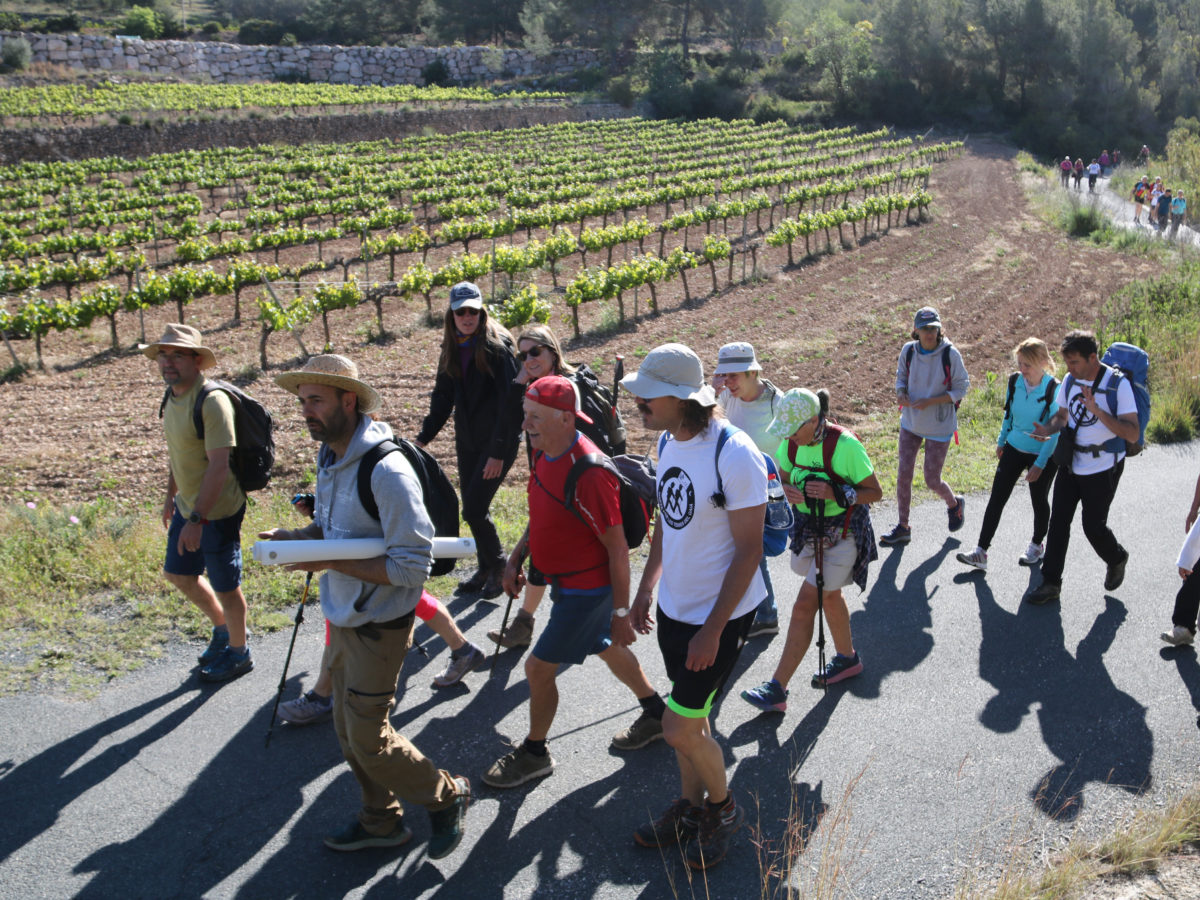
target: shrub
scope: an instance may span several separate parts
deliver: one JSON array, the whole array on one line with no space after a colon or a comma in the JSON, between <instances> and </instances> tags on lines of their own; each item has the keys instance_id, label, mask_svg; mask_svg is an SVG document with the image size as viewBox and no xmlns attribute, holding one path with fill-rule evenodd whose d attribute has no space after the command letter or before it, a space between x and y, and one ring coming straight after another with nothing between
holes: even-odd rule
<instances>
[{"instance_id":1,"label":"shrub","mask_svg":"<svg viewBox=\"0 0 1200 900\"><path fill-rule=\"evenodd\" d=\"M246 45L277 45L285 33L284 26L274 21L262 19L251 19L242 23L238 31L237 39L239 43Z\"/></svg>"},{"instance_id":2,"label":"shrub","mask_svg":"<svg viewBox=\"0 0 1200 900\"><path fill-rule=\"evenodd\" d=\"M746 99L743 93L734 88L725 86L713 80L698 80L693 84L691 101L692 115L701 118L718 118L726 120L741 118L745 112Z\"/></svg>"},{"instance_id":3,"label":"shrub","mask_svg":"<svg viewBox=\"0 0 1200 900\"><path fill-rule=\"evenodd\" d=\"M221 24L214 20L210 20L203 25L200 32L207 37L214 37L219 34L222 28Z\"/></svg>"},{"instance_id":4,"label":"shrub","mask_svg":"<svg viewBox=\"0 0 1200 900\"><path fill-rule=\"evenodd\" d=\"M626 108L630 108L634 105L635 96L630 76L621 76L610 81L608 88L608 94L611 101L617 103Z\"/></svg>"},{"instance_id":5,"label":"shrub","mask_svg":"<svg viewBox=\"0 0 1200 900\"><path fill-rule=\"evenodd\" d=\"M134 35L147 39L154 39L161 36L163 29L162 22L158 15L153 9L143 6L133 6L128 10L120 28L122 34Z\"/></svg>"},{"instance_id":6,"label":"shrub","mask_svg":"<svg viewBox=\"0 0 1200 900\"><path fill-rule=\"evenodd\" d=\"M20 71L28 67L32 59L32 50L28 41L21 37L6 39L3 44L3 48L0 52L0 61L6 69Z\"/></svg>"},{"instance_id":7,"label":"shrub","mask_svg":"<svg viewBox=\"0 0 1200 900\"><path fill-rule=\"evenodd\" d=\"M18 14L11 12L0 12L0 30L17 31L24 30L22 18Z\"/></svg>"},{"instance_id":8,"label":"shrub","mask_svg":"<svg viewBox=\"0 0 1200 900\"><path fill-rule=\"evenodd\" d=\"M655 52L645 64L647 88L645 98L653 105L656 117L668 119L686 117L692 113L692 95L688 80L690 74L687 64L679 52L659 50Z\"/></svg>"},{"instance_id":9,"label":"shrub","mask_svg":"<svg viewBox=\"0 0 1200 900\"><path fill-rule=\"evenodd\" d=\"M449 69L443 59L437 58L421 69L421 76L425 85L445 86L451 84L451 77Z\"/></svg>"}]
</instances>

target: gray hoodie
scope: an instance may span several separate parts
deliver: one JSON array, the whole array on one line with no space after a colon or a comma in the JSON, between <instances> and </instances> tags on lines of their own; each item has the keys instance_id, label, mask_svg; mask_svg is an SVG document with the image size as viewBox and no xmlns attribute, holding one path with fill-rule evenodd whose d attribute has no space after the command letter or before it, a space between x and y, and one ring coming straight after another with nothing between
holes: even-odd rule
<instances>
[{"instance_id":1,"label":"gray hoodie","mask_svg":"<svg viewBox=\"0 0 1200 900\"><path fill-rule=\"evenodd\" d=\"M907 393L911 402L948 393L957 404L964 398L969 387L969 377L959 351L944 337L931 353L921 353L919 340L904 344L899 355L895 391ZM941 403L918 410L910 406L903 406L900 423L902 428L921 437L944 440L949 439L957 429L955 404ZM949 347L950 383L946 384L946 375L943 365L943 351ZM911 366L907 365L908 349L912 346Z\"/></svg>"},{"instance_id":2,"label":"gray hoodie","mask_svg":"<svg viewBox=\"0 0 1200 900\"><path fill-rule=\"evenodd\" d=\"M336 460L327 445L322 444L318 453L315 518L325 539L385 538L389 585L375 585L331 570L323 573L320 580L320 600L323 615L336 627L355 627L370 622L389 621L414 611L431 566L434 528L424 506L420 484L412 468L401 452L394 452L384 457L373 469L371 486L382 520L373 520L360 503L357 486L358 463L368 449L393 436L389 425L362 416L344 456Z\"/></svg>"}]
</instances>

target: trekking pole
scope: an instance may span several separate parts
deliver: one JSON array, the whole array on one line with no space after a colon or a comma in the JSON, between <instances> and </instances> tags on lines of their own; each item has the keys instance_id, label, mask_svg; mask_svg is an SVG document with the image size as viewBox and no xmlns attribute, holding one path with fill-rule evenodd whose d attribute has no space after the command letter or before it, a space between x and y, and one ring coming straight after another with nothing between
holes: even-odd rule
<instances>
[{"instance_id":1,"label":"trekking pole","mask_svg":"<svg viewBox=\"0 0 1200 900\"><path fill-rule=\"evenodd\" d=\"M615 419L618 411L618 392L620 382L624 375L624 358L622 354L617 354L614 375L614 380L612 394L612 412Z\"/></svg>"},{"instance_id":2,"label":"trekking pole","mask_svg":"<svg viewBox=\"0 0 1200 900\"><path fill-rule=\"evenodd\" d=\"M493 675L500 652L503 648L503 642L510 616L512 603L517 594L512 592L506 592L508 596L506 607L496 648L494 651L488 678L490 680ZM526 553L522 553L517 565L518 573L522 568L526 557Z\"/></svg>"},{"instance_id":3,"label":"trekking pole","mask_svg":"<svg viewBox=\"0 0 1200 900\"><path fill-rule=\"evenodd\" d=\"M276 696L266 737L265 747L269 747L277 712L286 683L286 678L299 628L303 620L303 613L309 589L314 573L309 571L306 577L302 596L295 617L295 623Z\"/></svg>"},{"instance_id":4,"label":"trekking pole","mask_svg":"<svg viewBox=\"0 0 1200 900\"><path fill-rule=\"evenodd\" d=\"M816 583L818 599L818 636L817 645L819 657L819 669L822 674L822 685L826 694L828 690L828 683L825 677L826 670L825 637L823 618L823 590L824 586L823 563L823 550L824 534L823 523L824 499L813 499L812 504L816 514L817 522L814 549L814 563L816 567Z\"/></svg>"}]
</instances>

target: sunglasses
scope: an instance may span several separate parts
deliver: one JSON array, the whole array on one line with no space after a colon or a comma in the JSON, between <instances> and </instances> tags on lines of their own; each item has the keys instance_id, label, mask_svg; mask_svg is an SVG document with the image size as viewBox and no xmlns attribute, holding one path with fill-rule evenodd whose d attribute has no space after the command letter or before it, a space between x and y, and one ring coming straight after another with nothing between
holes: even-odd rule
<instances>
[{"instance_id":1,"label":"sunglasses","mask_svg":"<svg viewBox=\"0 0 1200 900\"><path fill-rule=\"evenodd\" d=\"M464 308L466 307L454 310L454 314L456 317L477 316L480 314L480 310L473 308Z\"/></svg>"},{"instance_id":2,"label":"sunglasses","mask_svg":"<svg viewBox=\"0 0 1200 900\"><path fill-rule=\"evenodd\" d=\"M548 348L540 346L535 346L527 351L518 352L517 357L520 362L524 362L528 358L539 358Z\"/></svg>"}]
</instances>

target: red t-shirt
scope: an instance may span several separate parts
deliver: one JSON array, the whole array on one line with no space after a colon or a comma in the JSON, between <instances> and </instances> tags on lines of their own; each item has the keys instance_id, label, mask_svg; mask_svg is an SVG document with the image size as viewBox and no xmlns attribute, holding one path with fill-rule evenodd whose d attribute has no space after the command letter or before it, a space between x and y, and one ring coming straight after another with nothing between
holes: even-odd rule
<instances>
[{"instance_id":1,"label":"red t-shirt","mask_svg":"<svg viewBox=\"0 0 1200 900\"><path fill-rule=\"evenodd\" d=\"M565 454L553 459L538 453L528 484L529 532L530 555L534 565L547 576L562 576L559 582L562 587L584 589L608 586L611 582L608 566L608 552L598 537L610 528L622 524L618 483L610 473L599 468L589 468L577 482L574 507L579 515L567 509L562 502L567 474L576 460L586 455L600 452L591 440L577 432L575 442Z\"/></svg>"}]
</instances>

